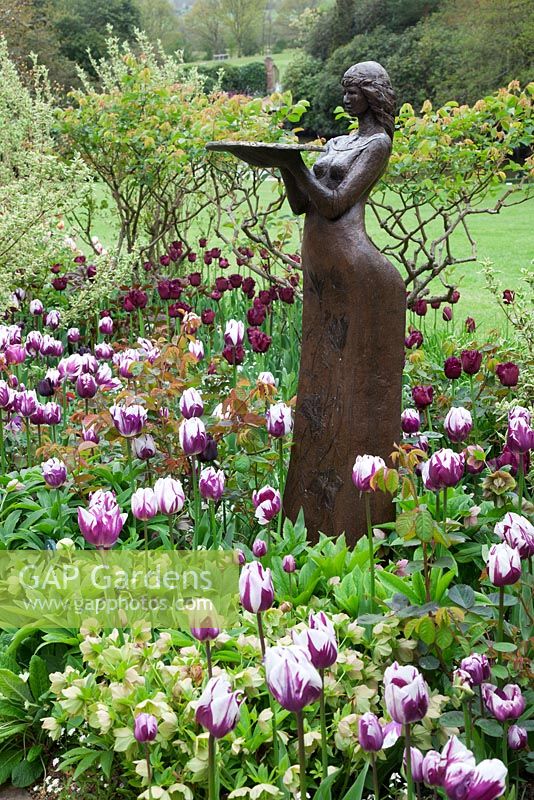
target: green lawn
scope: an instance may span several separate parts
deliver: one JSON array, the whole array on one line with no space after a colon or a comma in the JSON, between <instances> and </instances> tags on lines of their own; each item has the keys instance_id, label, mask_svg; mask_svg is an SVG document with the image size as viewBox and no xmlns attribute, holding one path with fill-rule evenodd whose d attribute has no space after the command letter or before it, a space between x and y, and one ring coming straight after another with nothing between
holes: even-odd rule
<instances>
[{"instance_id":1,"label":"green lawn","mask_svg":"<svg viewBox=\"0 0 534 800\"><path fill-rule=\"evenodd\" d=\"M521 285L521 269L533 269L534 249L532 231L532 200L503 210L497 215L474 215L470 222L470 230L478 246L479 263L488 258L494 263L494 268L499 274L499 282L503 288L519 289ZM459 318L464 319L468 316L474 317L480 330L487 331L500 327L505 319L495 299L484 287L484 280L478 262L457 266L454 274L461 293L461 301L457 307ZM100 213L95 220L94 231L107 247L117 238L116 225L111 205L108 209ZM387 240L369 209L367 215L367 231L378 246L385 244ZM458 253L470 253L470 248L466 236L458 232L453 239L453 248L458 248ZM267 205L275 184L266 180L261 190ZM297 249L299 245L299 228L295 225L295 235L287 250ZM291 212L286 204L285 211L291 217ZM200 236L202 225L199 220L198 231ZM102 188L101 199L107 193Z\"/></svg>"},{"instance_id":2,"label":"green lawn","mask_svg":"<svg viewBox=\"0 0 534 800\"><path fill-rule=\"evenodd\" d=\"M258 55L242 57L238 58L234 57L224 61L219 61L213 60L192 62L190 63L211 67L226 64L234 65L238 66L256 62L264 62L265 55L258 54ZM295 57L300 50L294 49L289 49L272 55L273 61L279 70L280 76L280 80L283 81L284 74L288 65Z\"/></svg>"}]
</instances>

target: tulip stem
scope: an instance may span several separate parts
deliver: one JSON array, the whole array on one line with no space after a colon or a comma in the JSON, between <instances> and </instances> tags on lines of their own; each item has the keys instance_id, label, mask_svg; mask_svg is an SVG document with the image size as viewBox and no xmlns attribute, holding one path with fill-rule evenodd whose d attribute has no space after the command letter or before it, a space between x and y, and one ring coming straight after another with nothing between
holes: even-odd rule
<instances>
[{"instance_id":1,"label":"tulip stem","mask_svg":"<svg viewBox=\"0 0 534 800\"><path fill-rule=\"evenodd\" d=\"M327 735L326 726L325 699L325 690L324 669L319 669L322 686L320 698L320 714L321 734L322 772L323 780L327 778L328 766Z\"/></svg>"},{"instance_id":2,"label":"tulip stem","mask_svg":"<svg viewBox=\"0 0 534 800\"><path fill-rule=\"evenodd\" d=\"M31 450L31 443L30 426L30 422L29 418L26 418L26 429L27 451L27 465L30 469L32 465Z\"/></svg>"},{"instance_id":3,"label":"tulip stem","mask_svg":"<svg viewBox=\"0 0 534 800\"><path fill-rule=\"evenodd\" d=\"M211 644L208 638L205 643L206 649L206 658L207 662L208 676L210 679L213 677L212 670L212 663Z\"/></svg>"},{"instance_id":4,"label":"tulip stem","mask_svg":"<svg viewBox=\"0 0 534 800\"><path fill-rule=\"evenodd\" d=\"M466 701L463 702L464 723L466 743L466 747L471 750L471 729L470 710Z\"/></svg>"},{"instance_id":5,"label":"tulip stem","mask_svg":"<svg viewBox=\"0 0 534 800\"><path fill-rule=\"evenodd\" d=\"M497 635L496 642L503 642L504 613L504 586L499 586L499 603L498 620ZM499 654L498 658L501 659L501 654Z\"/></svg>"},{"instance_id":6,"label":"tulip stem","mask_svg":"<svg viewBox=\"0 0 534 800\"><path fill-rule=\"evenodd\" d=\"M265 640L261 615L261 611L256 614L257 620L257 624L261 650L262 655L262 659L264 659L266 653Z\"/></svg>"},{"instance_id":7,"label":"tulip stem","mask_svg":"<svg viewBox=\"0 0 534 800\"><path fill-rule=\"evenodd\" d=\"M58 487L56 490L56 498L58 506L58 521L60 534L60 538L64 537L63 536L63 520L62 516L61 497L61 493Z\"/></svg>"},{"instance_id":8,"label":"tulip stem","mask_svg":"<svg viewBox=\"0 0 534 800\"><path fill-rule=\"evenodd\" d=\"M150 754L148 742L145 742L145 753L147 768L148 790L148 794L149 800L152 800L153 797L152 792L152 772L150 760Z\"/></svg>"},{"instance_id":9,"label":"tulip stem","mask_svg":"<svg viewBox=\"0 0 534 800\"><path fill-rule=\"evenodd\" d=\"M193 491L194 527L195 535L198 531L200 522L200 505L199 500L198 477L197 473L196 460L195 456L191 456L191 472Z\"/></svg>"},{"instance_id":10,"label":"tulip stem","mask_svg":"<svg viewBox=\"0 0 534 800\"><path fill-rule=\"evenodd\" d=\"M297 724L298 744L299 762L300 796L301 800L306 800L306 763L304 739L304 729L302 711L295 712Z\"/></svg>"},{"instance_id":11,"label":"tulip stem","mask_svg":"<svg viewBox=\"0 0 534 800\"><path fill-rule=\"evenodd\" d=\"M6 464L4 448L4 424L2 412L0 408L0 448L1 470L3 476L6 472Z\"/></svg>"},{"instance_id":12,"label":"tulip stem","mask_svg":"<svg viewBox=\"0 0 534 800\"><path fill-rule=\"evenodd\" d=\"M425 595L426 602L429 603L431 602L431 594L430 577L428 557L428 543L423 541L423 557L424 573Z\"/></svg>"},{"instance_id":13,"label":"tulip stem","mask_svg":"<svg viewBox=\"0 0 534 800\"><path fill-rule=\"evenodd\" d=\"M280 511L278 517L278 523L277 527L278 541L280 541L282 531L283 513L283 503L284 481L284 465L283 442L282 436L278 438L278 486L280 494Z\"/></svg>"},{"instance_id":14,"label":"tulip stem","mask_svg":"<svg viewBox=\"0 0 534 800\"><path fill-rule=\"evenodd\" d=\"M126 437L127 454L129 470L129 478L132 495L135 491L135 485L133 471L131 441L129 437Z\"/></svg>"},{"instance_id":15,"label":"tulip stem","mask_svg":"<svg viewBox=\"0 0 534 800\"><path fill-rule=\"evenodd\" d=\"M173 549L176 543L175 541L174 524L174 516L171 514L169 514L168 522L169 530L169 541L171 549Z\"/></svg>"},{"instance_id":16,"label":"tulip stem","mask_svg":"<svg viewBox=\"0 0 534 800\"><path fill-rule=\"evenodd\" d=\"M212 546L218 546L217 526L215 512L215 505L213 500L210 500L209 503L210 519L210 523L212 539Z\"/></svg>"},{"instance_id":17,"label":"tulip stem","mask_svg":"<svg viewBox=\"0 0 534 800\"><path fill-rule=\"evenodd\" d=\"M447 538L447 486L443 490L443 530L445 541Z\"/></svg>"},{"instance_id":18,"label":"tulip stem","mask_svg":"<svg viewBox=\"0 0 534 800\"><path fill-rule=\"evenodd\" d=\"M428 407L427 405L426 410L427 428L429 432L432 432L432 426L429 405Z\"/></svg>"},{"instance_id":19,"label":"tulip stem","mask_svg":"<svg viewBox=\"0 0 534 800\"><path fill-rule=\"evenodd\" d=\"M503 724L502 749L502 760L505 766L508 767L508 728L509 724L508 721L504 721Z\"/></svg>"},{"instance_id":20,"label":"tulip stem","mask_svg":"<svg viewBox=\"0 0 534 800\"><path fill-rule=\"evenodd\" d=\"M524 468L523 461L524 457L523 453L519 453L518 464L518 513L521 514L522 512L523 497L524 491Z\"/></svg>"},{"instance_id":21,"label":"tulip stem","mask_svg":"<svg viewBox=\"0 0 534 800\"><path fill-rule=\"evenodd\" d=\"M404 727L406 762L407 793L407 800L413 800L413 784L411 764L411 738L410 725L407 723Z\"/></svg>"},{"instance_id":22,"label":"tulip stem","mask_svg":"<svg viewBox=\"0 0 534 800\"><path fill-rule=\"evenodd\" d=\"M371 761L373 782L374 800L379 800L379 793L380 789L378 779L378 775L376 761L376 755L373 751L371 754Z\"/></svg>"},{"instance_id":23,"label":"tulip stem","mask_svg":"<svg viewBox=\"0 0 534 800\"><path fill-rule=\"evenodd\" d=\"M374 553L373 534L371 518L370 499L369 493L365 492L365 504L367 528L367 531L369 554L370 583L371 587L371 607L373 611L375 607L375 574Z\"/></svg>"},{"instance_id":24,"label":"tulip stem","mask_svg":"<svg viewBox=\"0 0 534 800\"><path fill-rule=\"evenodd\" d=\"M211 734L209 734L208 745L208 764L209 786L209 800L217 800L217 793L216 770L215 768L216 764L216 742L215 737Z\"/></svg>"},{"instance_id":25,"label":"tulip stem","mask_svg":"<svg viewBox=\"0 0 534 800\"><path fill-rule=\"evenodd\" d=\"M478 441L478 424L476 409L475 398L474 375L469 375L470 384L471 406L471 410L473 422L473 432L474 440Z\"/></svg>"}]
</instances>

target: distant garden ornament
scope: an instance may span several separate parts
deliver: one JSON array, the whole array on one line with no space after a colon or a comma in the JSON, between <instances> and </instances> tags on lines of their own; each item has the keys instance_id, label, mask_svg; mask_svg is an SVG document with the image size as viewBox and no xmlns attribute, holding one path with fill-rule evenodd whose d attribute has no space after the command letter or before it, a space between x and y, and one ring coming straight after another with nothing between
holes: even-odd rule
<instances>
[{"instance_id":1,"label":"distant garden ornament","mask_svg":"<svg viewBox=\"0 0 534 800\"><path fill-rule=\"evenodd\" d=\"M368 195L386 169L391 152L394 129L394 94L387 71L374 61L353 65L343 76L345 110L359 121L358 131L330 140L310 171L303 162L300 150L310 149L303 146L210 142L209 149L228 150L252 165L280 168L293 213L306 215L302 248L304 287L302 349L295 416L294 439L283 504L285 514L294 520L302 506L310 539L316 539L319 532L336 537L344 532L352 544L366 532L365 503L351 481L352 468L357 455L372 454L387 460L401 433L401 394L404 351L406 288L400 274L370 241L365 231L364 214ZM389 496L375 492L370 500L374 524L394 519L394 511Z\"/></svg>"}]
</instances>

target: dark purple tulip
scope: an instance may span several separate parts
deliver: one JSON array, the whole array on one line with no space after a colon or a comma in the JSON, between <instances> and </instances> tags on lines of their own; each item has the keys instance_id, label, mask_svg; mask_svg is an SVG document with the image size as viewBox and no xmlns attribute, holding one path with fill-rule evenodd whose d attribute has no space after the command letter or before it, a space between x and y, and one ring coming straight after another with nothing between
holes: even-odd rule
<instances>
[{"instance_id":1,"label":"dark purple tulip","mask_svg":"<svg viewBox=\"0 0 534 800\"><path fill-rule=\"evenodd\" d=\"M59 276L55 278L51 281L52 287L57 291L62 291L66 289L68 282L67 276Z\"/></svg>"},{"instance_id":2,"label":"dark purple tulip","mask_svg":"<svg viewBox=\"0 0 534 800\"><path fill-rule=\"evenodd\" d=\"M477 350L464 350L461 354L461 363L464 372L469 375L473 375L479 372L482 362L482 353Z\"/></svg>"},{"instance_id":3,"label":"dark purple tulip","mask_svg":"<svg viewBox=\"0 0 534 800\"><path fill-rule=\"evenodd\" d=\"M475 320L471 317L467 317L465 321L465 327L467 332L471 333L475 332L476 328L476 324Z\"/></svg>"},{"instance_id":4,"label":"dark purple tulip","mask_svg":"<svg viewBox=\"0 0 534 800\"><path fill-rule=\"evenodd\" d=\"M190 286L196 287L200 286L201 282L201 273L197 271L197 272L190 273L188 277Z\"/></svg>"},{"instance_id":5,"label":"dark purple tulip","mask_svg":"<svg viewBox=\"0 0 534 800\"><path fill-rule=\"evenodd\" d=\"M190 252L189 254L188 252L187 258L190 263L192 263L196 262L197 258L197 253L195 252Z\"/></svg>"},{"instance_id":6,"label":"dark purple tulip","mask_svg":"<svg viewBox=\"0 0 534 800\"><path fill-rule=\"evenodd\" d=\"M451 356L446 359L444 363L444 373L447 378L453 380L459 378L462 372L462 365L461 361L457 357Z\"/></svg>"},{"instance_id":7,"label":"dark purple tulip","mask_svg":"<svg viewBox=\"0 0 534 800\"><path fill-rule=\"evenodd\" d=\"M97 269L95 265L91 264L87 266L86 274L88 279L91 279L95 277L97 273Z\"/></svg>"},{"instance_id":8,"label":"dark purple tulip","mask_svg":"<svg viewBox=\"0 0 534 800\"><path fill-rule=\"evenodd\" d=\"M430 303L432 309L437 310L439 309L441 305L441 301L439 300L435 300Z\"/></svg>"},{"instance_id":9,"label":"dark purple tulip","mask_svg":"<svg viewBox=\"0 0 534 800\"><path fill-rule=\"evenodd\" d=\"M246 277L243 281L241 288L244 294L247 295L250 299L253 297L255 289L255 280L251 277Z\"/></svg>"},{"instance_id":10,"label":"dark purple tulip","mask_svg":"<svg viewBox=\"0 0 534 800\"><path fill-rule=\"evenodd\" d=\"M367 752L376 752L383 748L384 734L383 729L376 715L371 712L366 712L360 718L358 725L358 740L361 748Z\"/></svg>"},{"instance_id":11,"label":"dark purple tulip","mask_svg":"<svg viewBox=\"0 0 534 800\"><path fill-rule=\"evenodd\" d=\"M53 396L54 392L54 386L49 378L45 378L38 382L36 390L38 395L42 397L49 397Z\"/></svg>"},{"instance_id":12,"label":"dark purple tulip","mask_svg":"<svg viewBox=\"0 0 534 800\"><path fill-rule=\"evenodd\" d=\"M295 292L292 287L282 286L278 288L278 294L280 301L281 301L287 304L294 304Z\"/></svg>"},{"instance_id":13,"label":"dark purple tulip","mask_svg":"<svg viewBox=\"0 0 534 800\"><path fill-rule=\"evenodd\" d=\"M218 276L215 281L216 290L221 293L223 293L231 288L231 285L227 278L222 276Z\"/></svg>"},{"instance_id":14,"label":"dark purple tulip","mask_svg":"<svg viewBox=\"0 0 534 800\"><path fill-rule=\"evenodd\" d=\"M422 317L426 315L428 310L428 304L426 300L420 297L415 303L413 307L415 314Z\"/></svg>"},{"instance_id":15,"label":"dark purple tulip","mask_svg":"<svg viewBox=\"0 0 534 800\"><path fill-rule=\"evenodd\" d=\"M433 402L433 387L429 385L419 385L412 388L412 397L415 404L419 410L423 410Z\"/></svg>"},{"instance_id":16,"label":"dark purple tulip","mask_svg":"<svg viewBox=\"0 0 534 800\"><path fill-rule=\"evenodd\" d=\"M232 288L236 289L240 287L242 285L243 281L243 277L242 275L238 273L234 273L234 274L229 275L228 279Z\"/></svg>"},{"instance_id":17,"label":"dark purple tulip","mask_svg":"<svg viewBox=\"0 0 534 800\"><path fill-rule=\"evenodd\" d=\"M150 714L142 713L135 716L134 729L134 738L140 743L144 743L152 741L156 738L158 726L156 717Z\"/></svg>"},{"instance_id":18,"label":"dark purple tulip","mask_svg":"<svg viewBox=\"0 0 534 800\"><path fill-rule=\"evenodd\" d=\"M453 312L452 313L452 308L449 306L445 306L442 312L442 317L445 322L448 322L452 320Z\"/></svg>"},{"instance_id":19,"label":"dark purple tulip","mask_svg":"<svg viewBox=\"0 0 534 800\"><path fill-rule=\"evenodd\" d=\"M216 460L218 456L218 449L216 440L209 434L207 436L206 445L203 451L197 456L199 460L203 463L208 463Z\"/></svg>"},{"instance_id":20,"label":"dark purple tulip","mask_svg":"<svg viewBox=\"0 0 534 800\"><path fill-rule=\"evenodd\" d=\"M198 241L199 247L201 248L205 248L207 244L207 239L203 237L201 237Z\"/></svg>"},{"instance_id":21,"label":"dark purple tulip","mask_svg":"<svg viewBox=\"0 0 534 800\"><path fill-rule=\"evenodd\" d=\"M201 313L201 319L204 325L212 325L215 319L216 314L214 310L210 308L204 308Z\"/></svg>"},{"instance_id":22,"label":"dark purple tulip","mask_svg":"<svg viewBox=\"0 0 534 800\"><path fill-rule=\"evenodd\" d=\"M496 374L499 380L502 385L509 388L517 385L519 377L519 368L514 362L507 362L496 365Z\"/></svg>"},{"instance_id":23,"label":"dark purple tulip","mask_svg":"<svg viewBox=\"0 0 534 800\"><path fill-rule=\"evenodd\" d=\"M270 347L272 342L272 338L262 331L257 328L247 328L247 336L252 349L255 353L266 353Z\"/></svg>"},{"instance_id":24,"label":"dark purple tulip","mask_svg":"<svg viewBox=\"0 0 534 800\"><path fill-rule=\"evenodd\" d=\"M263 305L255 306L247 310L247 319L248 323L252 326L257 326L262 325L266 318L266 311Z\"/></svg>"},{"instance_id":25,"label":"dark purple tulip","mask_svg":"<svg viewBox=\"0 0 534 800\"><path fill-rule=\"evenodd\" d=\"M459 291L456 288L452 293L450 301L452 304L456 304L459 300L461 296Z\"/></svg>"},{"instance_id":26,"label":"dark purple tulip","mask_svg":"<svg viewBox=\"0 0 534 800\"><path fill-rule=\"evenodd\" d=\"M503 291L503 303L507 305L512 304L514 304L513 303L515 299L515 293L513 290L507 289Z\"/></svg>"},{"instance_id":27,"label":"dark purple tulip","mask_svg":"<svg viewBox=\"0 0 534 800\"><path fill-rule=\"evenodd\" d=\"M405 345L408 349L419 348L423 344L424 338L422 333L418 330L412 330L409 334L405 339Z\"/></svg>"},{"instance_id":28,"label":"dark purple tulip","mask_svg":"<svg viewBox=\"0 0 534 800\"><path fill-rule=\"evenodd\" d=\"M235 347L228 345L223 348L222 354L225 359L229 364L233 365L237 365L242 364L245 358L245 351L242 345Z\"/></svg>"}]
</instances>

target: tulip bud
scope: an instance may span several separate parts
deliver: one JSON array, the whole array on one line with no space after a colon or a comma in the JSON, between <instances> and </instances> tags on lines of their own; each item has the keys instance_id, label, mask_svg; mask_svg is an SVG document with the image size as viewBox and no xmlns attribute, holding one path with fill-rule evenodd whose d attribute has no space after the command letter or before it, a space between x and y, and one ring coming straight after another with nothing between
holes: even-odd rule
<instances>
[{"instance_id":1,"label":"tulip bud","mask_svg":"<svg viewBox=\"0 0 534 800\"><path fill-rule=\"evenodd\" d=\"M134 730L134 738L140 743L144 743L152 741L156 738L158 727L157 719L152 714L142 713L135 717Z\"/></svg>"},{"instance_id":2,"label":"tulip bud","mask_svg":"<svg viewBox=\"0 0 534 800\"><path fill-rule=\"evenodd\" d=\"M465 461L463 453L458 454L450 449L442 448L434 453L427 462L428 466L427 474L429 485L425 482L425 487L433 490L437 490L458 485L463 476Z\"/></svg>"},{"instance_id":3,"label":"tulip bud","mask_svg":"<svg viewBox=\"0 0 534 800\"><path fill-rule=\"evenodd\" d=\"M500 539L505 541L512 548L516 548L519 552L521 558L530 558L534 553L534 527L525 517L513 512L508 512L501 521L496 524L494 529L495 533Z\"/></svg>"},{"instance_id":4,"label":"tulip bud","mask_svg":"<svg viewBox=\"0 0 534 800\"><path fill-rule=\"evenodd\" d=\"M237 321L231 318L226 324L224 335L224 341L227 346L236 348L243 344L245 332L243 321Z\"/></svg>"},{"instance_id":5,"label":"tulip bud","mask_svg":"<svg viewBox=\"0 0 534 800\"><path fill-rule=\"evenodd\" d=\"M100 438L97 432L95 427L93 425L86 428L82 428L82 440L98 444L100 440Z\"/></svg>"},{"instance_id":6,"label":"tulip bud","mask_svg":"<svg viewBox=\"0 0 534 800\"><path fill-rule=\"evenodd\" d=\"M418 783L423 781L423 753L417 748L411 746L410 750L411 772L413 781ZM403 755L403 762L406 767L406 748Z\"/></svg>"},{"instance_id":7,"label":"tulip bud","mask_svg":"<svg viewBox=\"0 0 534 800\"><path fill-rule=\"evenodd\" d=\"M85 539L99 549L109 549L115 544L127 518L127 514L122 514L112 491L99 490L91 496L88 508L78 507L78 524Z\"/></svg>"},{"instance_id":8,"label":"tulip bud","mask_svg":"<svg viewBox=\"0 0 534 800\"><path fill-rule=\"evenodd\" d=\"M500 587L514 584L521 578L521 561L519 551L515 548L511 547L505 542L499 544L495 544L490 548L487 561L489 580L496 586Z\"/></svg>"},{"instance_id":9,"label":"tulip bud","mask_svg":"<svg viewBox=\"0 0 534 800\"><path fill-rule=\"evenodd\" d=\"M182 421L179 430L179 436L180 444L186 456L198 455L203 452L207 443L207 436L204 424L198 417L191 417Z\"/></svg>"},{"instance_id":10,"label":"tulip bud","mask_svg":"<svg viewBox=\"0 0 534 800\"><path fill-rule=\"evenodd\" d=\"M179 513L182 509L185 503L185 497L181 483L169 476L164 478L159 478L154 485L154 491L158 507L160 513L167 515L173 515Z\"/></svg>"},{"instance_id":11,"label":"tulip bud","mask_svg":"<svg viewBox=\"0 0 534 800\"><path fill-rule=\"evenodd\" d=\"M412 399L419 410L423 410L433 402L433 387L428 385L420 385L412 387Z\"/></svg>"},{"instance_id":12,"label":"tulip bud","mask_svg":"<svg viewBox=\"0 0 534 800\"><path fill-rule=\"evenodd\" d=\"M239 719L240 707L243 698L240 692L231 692L231 685L224 675L210 679L196 705L195 719L216 738L222 738L235 728Z\"/></svg>"},{"instance_id":13,"label":"tulip bud","mask_svg":"<svg viewBox=\"0 0 534 800\"><path fill-rule=\"evenodd\" d=\"M195 340L189 342L188 348L189 352L195 359L198 362L202 360L204 356L204 346L201 340Z\"/></svg>"},{"instance_id":14,"label":"tulip bud","mask_svg":"<svg viewBox=\"0 0 534 800\"><path fill-rule=\"evenodd\" d=\"M358 725L358 740L361 748L367 752L376 752L383 748L384 734L383 729L376 715L370 712L366 712L360 718Z\"/></svg>"},{"instance_id":15,"label":"tulip bud","mask_svg":"<svg viewBox=\"0 0 534 800\"><path fill-rule=\"evenodd\" d=\"M452 407L446 415L444 422L445 431L452 442L461 442L468 438L473 426L471 414L468 410L462 407Z\"/></svg>"},{"instance_id":16,"label":"tulip bud","mask_svg":"<svg viewBox=\"0 0 534 800\"><path fill-rule=\"evenodd\" d=\"M508 746L513 750L517 750L526 749L528 742L528 734L526 729L519 726L520 725L512 724L508 730Z\"/></svg>"},{"instance_id":17,"label":"tulip bud","mask_svg":"<svg viewBox=\"0 0 534 800\"><path fill-rule=\"evenodd\" d=\"M180 410L184 418L189 419L202 416L204 411L204 407L201 395L195 388L189 388L184 391L180 400Z\"/></svg>"},{"instance_id":18,"label":"tulip bud","mask_svg":"<svg viewBox=\"0 0 534 800\"><path fill-rule=\"evenodd\" d=\"M89 373L83 373L77 378L76 385L76 391L79 397L83 399L89 399L94 397L98 390L98 385L94 377Z\"/></svg>"},{"instance_id":19,"label":"tulip bud","mask_svg":"<svg viewBox=\"0 0 534 800\"><path fill-rule=\"evenodd\" d=\"M273 518L277 516L281 509L281 497L279 491L270 486L266 486L258 491L254 491L252 496L253 504L255 508L255 516L261 525L267 525Z\"/></svg>"},{"instance_id":20,"label":"tulip bud","mask_svg":"<svg viewBox=\"0 0 534 800\"><path fill-rule=\"evenodd\" d=\"M191 633L195 639L202 642L207 641L211 641L217 638L220 632L220 628L210 627L191 627Z\"/></svg>"},{"instance_id":21,"label":"tulip bud","mask_svg":"<svg viewBox=\"0 0 534 800\"><path fill-rule=\"evenodd\" d=\"M399 724L409 724L422 720L427 713L429 702L429 694L428 687L419 671L412 665L400 666L396 661L384 671L385 697L386 706L392 719Z\"/></svg>"},{"instance_id":22,"label":"tulip bud","mask_svg":"<svg viewBox=\"0 0 534 800\"><path fill-rule=\"evenodd\" d=\"M520 416L516 416L509 420L507 435L507 446L513 451L517 453L525 453L534 448L534 431L524 417Z\"/></svg>"},{"instance_id":23,"label":"tulip bud","mask_svg":"<svg viewBox=\"0 0 534 800\"><path fill-rule=\"evenodd\" d=\"M224 492L225 484L225 477L222 471L210 466L201 471L199 482L199 490L202 497L206 500L210 500L217 503L221 498Z\"/></svg>"},{"instance_id":24,"label":"tulip bud","mask_svg":"<svg viewBox=\"0 0 534 800\"><path fill-rule=\"evenodd\" d=\"M469 674L473 686L478 686L489 680L491 673L490 663L484 654L474 653L463 659L460 664L461 669Z\"/></svg>"},{"instance_id":25,"label":"tulip bud","mask_svg":"<svg viewBox=\"0 0 534 800\"><path fill-rule=\"evenodd\" d=\"M267 430L270 436L279 438L292 432L293 424L291 408L283 403L278 403L269 407L266 414Z\"/></svg>"},{"instance_id":26,"label":"tulip bud","mask_svg":"<svg viewBox=\"0 0 534 800\"><path fill-rule=\"evenodd\" d=\"M482 362L482 353L477 350L464 350L461 354L461 363L464 372L469 375L473 375L479 372Z\"/></svg>"},{"instance_id":27,"label":"tulip bud","mask_svg":"<svg viewBox=\"0 0 534 800\"><path fill-rule=\"evenodd\" d=\"M264 557L267 553L267 545L265 541L260 539L256 539L253 544L252 549L253 554L256 558L260 558Z\"/></svg>"},{"instance_id":28,"label":"tulip bud","mask_svg":"<svg viewBox=\"0 0 534 800\"><path fill-rule=\"evenodd\" d=\"M239 589L241 602L244 608L248 611L255 614L268 610L272 605L274 601L274 589L271 572L269 568L264 568L258 561L253 561L244 565L241 571L239 582Z\"/></svg>"},{"instance_id":29,"label":"tulip bud","mask_svg":"<svg viewBox=\"0 0 534 800\"><path fill-rule=\"evenodd\" d=\"M361 492L368 492L372 490L371 483L371 479L378 471L386 466L384 461L380 456L365 455L356 457L352 472L352 480L356 488Z\"/></svg>"},{"instance_id":30,"label":"tulip bud","mask_svg":"<svg viewBox=\"0 0 534 800\"><path fill-rule=\"evenodd\" d=\"M337 661L338 650L337 641L334 629L330 621L322 611L314 615L310 613L309 618L309 628L301 632L293 632L293 637L294 643L301 646L306 651L313 666L318 669L324 669L329 667Z\"/></svg>"},{"instance_id":31,"label":"tulip bud","mask_svg":"<svg viewBox=\"0 0 534 800\"><path fill-rule=\"evenodd\" d=\"M457 357L451 356L446 359L444 363L444 373L447 378L451 380L458 379L462 372L462 362Z\"/></svg>"},{"instance_id":32,"label":"tulip bud","mask_svg":"<svg viewBox=\"0 0 534 800\"><path fill-rule=\"evenodd\" d=\"M283 557L282 563L282 567L285 573L291 574L296 571L296 560L292 554L289 554Z\"/></svg>"},{"instance_id":33,"label":"tulip bud","mask_svg":"<svg viewBox=\"0 0 534 800\"><path fill-rule=\"evenodd\" d=\"M127 438L135 437L140 434L147 420L147 410L138 404L133 404L128 406L113 405L109 410L116 428L121 435Z\"/></svg>"},{"instance_id":34,"label":"tulip bud","mask_svg":"<svg viewBox=\"0 0 534 800\"><path fill-rule=\"evenodd\" d=\"M51 458L41 465L44 479L48 485L54 488L58 488L64 484L67 478L67 469L64 462L56 458Z\"/></svg>"},{"instance_id":35,"label":"tulip bud","mask_svg":"<svg viewBox=\"0 0 534 800\"><path fill-rule=\"evenodd\" d=\"M403 411L401 415L401 424L403 432L407 434L413 434L418 432L421 424L419 411L417 409L409 408Z\"/></svg>"},{"instance_id":36,"label":"tulip bud","mask_svg":"<svg viewBox=\"0 0 534 800\"><path fill-rule=\"evenodd\" d=\"M519 377L519 368L514 362L506 362L506 363L497 364L495 372L501 384L507 388L514 387L517 385Z\"/></svg>"},{"instance_id":37,"label":"tulip bud","mask_svg":"<svg viewBox=\"0 0 534 800\"><path fill-rule=\"evenodd\" d=\"M319 699L322 689L322 682L319 674L308 658L304 648L293 645L285 647L280 646L268 648L264 660L267 684L270 692L282 707L289 711L298 712L308 705L315 702Z\"/></svg>"},{"instance_id":38,"label":"tulip bud","mask_svg":"<svg viewBox=\"0 0 534 800\"><path fill-rule=\"evenodd\" d=\"M147 461L156 455L156 445L153 437L149 434L143 434L132 440L133 452L138 459Z\"/></svg>"},{"instance_id":39,"label":"tulip bud","mask_svg":"<svg viewBox=\"0 0 534 800\"><path fill-rule=\"evenodd\" d=\"M30 302L29 307L30 314L34 316L38 316L42 315L44 311L44 307L42 302L38 299L35 299Z\"/></svg>"},{"instance_id":40,"label":"tulip bud","mask_svg":"<svg viewBox=\"0 0 534 800\"><path fill-rule=\"evenodd\" d=\"M133 516L142 521L147 521L155 516L158 511L158 505L155 493L152 488L139 488L131 495L131 505Z\"/></svg>"}]
</instances>

